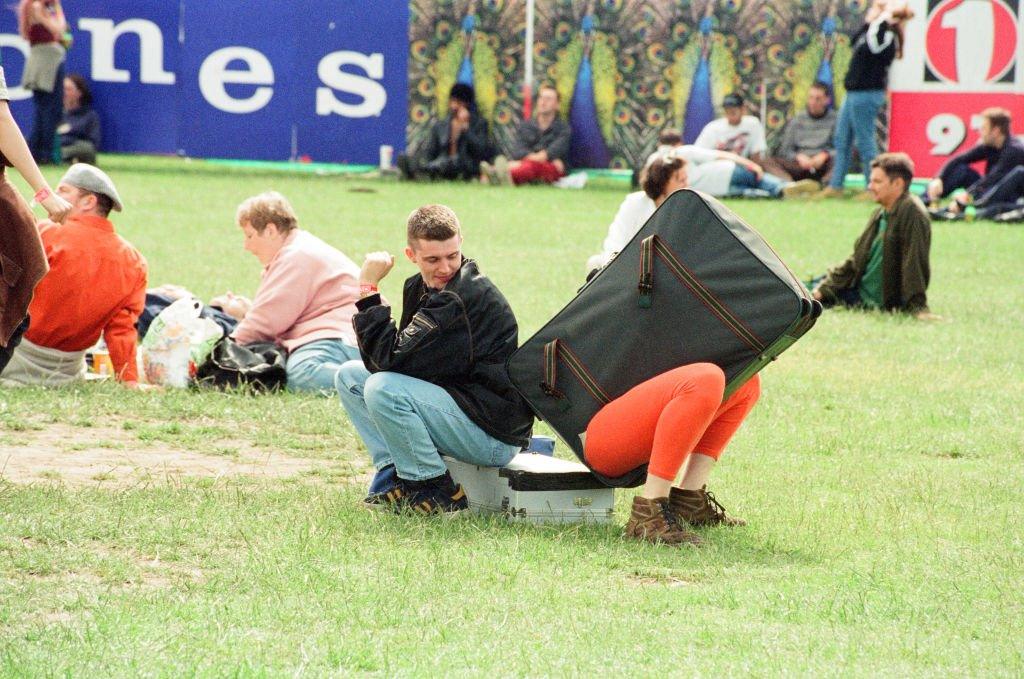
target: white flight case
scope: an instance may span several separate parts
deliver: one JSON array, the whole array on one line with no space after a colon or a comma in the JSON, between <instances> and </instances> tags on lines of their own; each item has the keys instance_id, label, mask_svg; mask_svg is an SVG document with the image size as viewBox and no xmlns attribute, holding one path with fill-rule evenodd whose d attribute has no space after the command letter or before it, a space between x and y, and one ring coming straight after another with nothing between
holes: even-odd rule
<instances>
[{"instance_id":1,"label":"white flight case","mask_svg":"<svg viewBox=\"0 0 1024 679\"><path fill-rule=\"evenodd\" d=\"M577 462L563 460L542 454L524 452L519 454L505 467L480 467L445 456L444 460L454 480L463 485L469 499L470 507L475 513L502 514L512 520L539 523L578 523L582 522L605 523L612 521L614 504L614 489L603 484L583 465Z\"/></svg>"}]
</instances>

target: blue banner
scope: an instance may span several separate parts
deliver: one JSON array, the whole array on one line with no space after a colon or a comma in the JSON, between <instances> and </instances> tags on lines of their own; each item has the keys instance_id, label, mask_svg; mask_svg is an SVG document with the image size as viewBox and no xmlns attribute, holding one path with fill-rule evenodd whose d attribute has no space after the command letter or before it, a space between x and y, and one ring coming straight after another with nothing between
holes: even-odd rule
<instances>
[{"instance_id":1,"label":"blue banner","mask_svg":"<svg viewBox=\"0 0 1024 679\"><path fill-rule=\"evenodd\" d=\"M368 13L364 1L324 0L312 11L303 3L257 2L217 3L189 0L173 3L162 0L78 0L64 8L75 41L67 57L67 73L82 73L93 87L94 105L102 119L104 152L181 153L189 156L273 160L307 156L316 161L376 163L380 144L404 148L407 113L408 0L379 0ZM31 94L14 87L20 80L29 46L17 35L15 12L0 12L0 54L11 92L13 113L26 134L32 125Z\"/></svg>"}]
</instances>

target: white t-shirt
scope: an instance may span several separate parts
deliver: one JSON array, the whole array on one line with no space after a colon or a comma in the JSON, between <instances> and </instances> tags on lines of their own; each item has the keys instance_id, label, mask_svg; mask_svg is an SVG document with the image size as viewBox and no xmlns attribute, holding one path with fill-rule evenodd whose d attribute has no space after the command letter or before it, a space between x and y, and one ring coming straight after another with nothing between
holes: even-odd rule
<instances>
[{"instance_id":1,"label":"white t-shirt","mask_svg":"<svg viewBox=\"0 0 1024 679\"><path fill-rule=\"evenodd\" d=\"M680 155L688 161L687 171L689 187L717 197L724 196L728 194L732 176L736 165L733 160L719 159L715 151L691 145L684 145L676 149L675 153Z\"/></svg>"},{"instance_id":2,"label":"white t-shirt","mask_svg":"<svg viewBox=\"0 0 1024 679\"><path fill-rule=\"evenodd\" d=\"M621 204L610 226L602 248L603 266L617 253L621 251L653 214L656 208L654 202L642 190L627 195Z\"/></svg>"},{"instance_id":3,"label":"white t-shirt","mask_svg":"<svg viewBox=\"0 0 1024 679\"><path fill-rule=\"evenodd\" d=\"M727 119L721 118L714 120L706 125L694 143L697 146L707 149L729 151L746 158L766 152L766 141L764 128L759 119L749 115L744 115L737 126L729 125Z\"/></svg>"},{"instance_id":4,"label":"white t-shirt","mask_svg":"<svg viewBox=\"0 0 1024 679\"><path fill-rule=\"evenodd\" d=\"M0 100L5 101L10 101L9 93L6 84L4 70L2 66L0 66Z\"/></svg>"}]
</instances>

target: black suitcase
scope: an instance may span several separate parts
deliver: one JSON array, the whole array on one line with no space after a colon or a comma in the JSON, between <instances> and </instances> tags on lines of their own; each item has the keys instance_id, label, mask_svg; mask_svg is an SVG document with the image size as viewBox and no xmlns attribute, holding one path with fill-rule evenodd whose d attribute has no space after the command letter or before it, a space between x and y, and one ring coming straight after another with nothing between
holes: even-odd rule
<instances>
[{"instance_id":1,"label":"black suitcase","mask_svg":"<svg viewBox=\"0 0 1024 679\"><path fill-rule=\"evenodd\" d=\"M541 420L545 420L585 464L581 434L601 407L643 381L677 367L696 362L711 362L722 368L726 377L726 397L812 328L822 308L758 233L713 197L691 190L680 190L671 195L613 260L586 284L572 301L509 358L508 369L512 382ZM645 480L645 465L615 479L594 474L609 486L637 486Z\"/></svg>"}]
</instances>

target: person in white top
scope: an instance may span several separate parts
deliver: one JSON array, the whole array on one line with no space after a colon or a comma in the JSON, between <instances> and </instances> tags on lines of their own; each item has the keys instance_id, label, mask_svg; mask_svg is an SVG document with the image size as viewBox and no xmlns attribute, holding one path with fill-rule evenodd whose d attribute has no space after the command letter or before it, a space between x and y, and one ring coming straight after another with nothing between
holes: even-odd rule
<instances>
[{"instance_id":1,"label":"person in white top","mask_svg":"<svg viewBox=\"0 0 1024 679\"><path fill-rule=\"evenodd\" d=\"M730 93L723 98L722 104L724 117L713 120L705 126L694 143L695 146L711 150L726 151L758 162L765 155L767 150L765 130L760 120L752 115L744 115L744 101L742 96L736 93Z\"/></svg>"},{"instance_id":2,"label":"person in white top","mask_svg":"<svg viewBox=\"0 0 1024 679\"><path fill-rule=\"evenodd\" d=\"M629 194L622 203L609 229L603 244L602 252L589 258L587 264L587 271L592 272L603 267L620 251L624 248L667 197L677 190L685 188L689 185L687 173L687 160L673 151L669 151L654 158L645 168L641 182L643 190Z\"/></svg>"}]
</instances>

